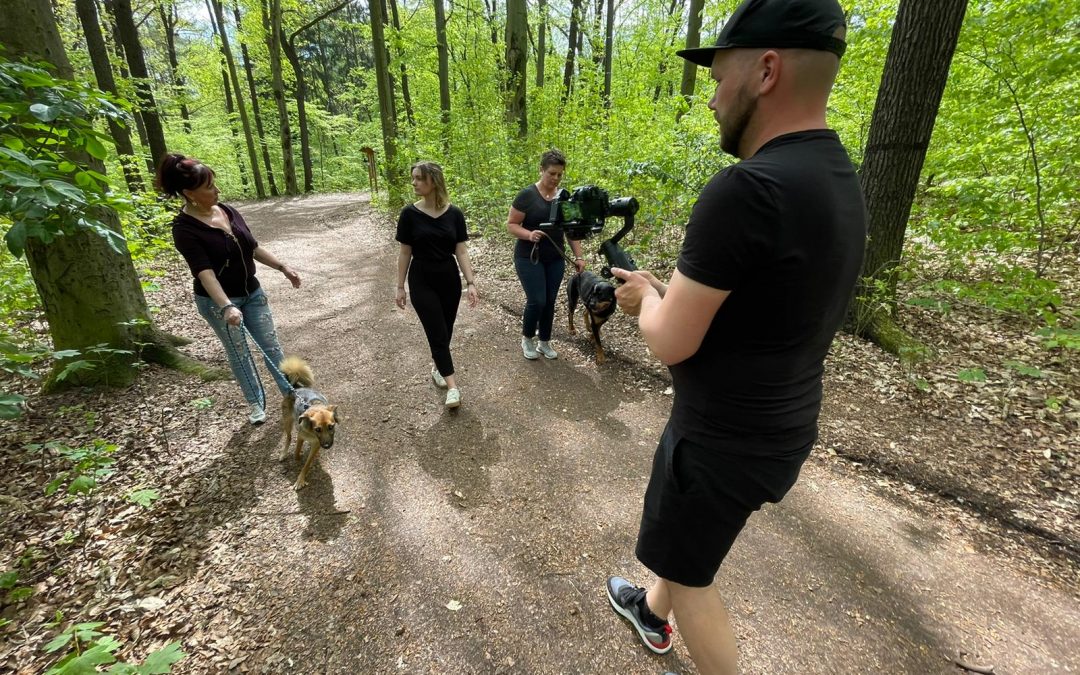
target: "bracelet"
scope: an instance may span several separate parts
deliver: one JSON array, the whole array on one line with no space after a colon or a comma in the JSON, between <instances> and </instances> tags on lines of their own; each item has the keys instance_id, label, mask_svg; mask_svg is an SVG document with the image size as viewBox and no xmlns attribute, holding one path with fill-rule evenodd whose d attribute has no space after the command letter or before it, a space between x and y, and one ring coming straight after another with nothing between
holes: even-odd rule
<instances>
[{"instance_id":1,"label":"bracelet","mask_svg":"<svg viewBox=\"0 0 1080 675\"><path fill-rule=\"evenodd\" d=\"M277 271L283 272L286 266L282 263L279 263L276 267Z\"/></svg>"},{"instance_id":2,"label":"bracelet","mask_svg":"<svg viewBox=\"0 0 1080 675\"><path fill-rule=\"evenodd\" d=\"M473 286L476 284L472 281L467 281L467 286Z\"/></svg>"},{"instance_id":3,"label":"bracelet","mask_svg":"<svg viewBox=\"0 0 1080 675\"><path fill-rule=\"evenodd\" d=\"M229 303L219 309L219 314L223 317L226 311L230 308L237 308L235 304L231 303Z\"/></svg>"},{"instance_id":4,"label":"bracelet","mask_svg":"<svg viewBox=\"0 0 1080 675\"><path fill-rule=\"evenodd\" d=\"M575 261L584 261L584 258L580 256L576 256L578 257L575 257Z\"/></svg>"}]
</instances>

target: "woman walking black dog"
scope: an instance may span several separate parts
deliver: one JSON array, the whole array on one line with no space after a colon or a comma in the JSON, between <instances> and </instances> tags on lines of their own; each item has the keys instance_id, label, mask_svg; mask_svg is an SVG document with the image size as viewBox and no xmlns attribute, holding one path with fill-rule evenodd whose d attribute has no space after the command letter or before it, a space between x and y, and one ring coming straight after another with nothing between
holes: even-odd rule
<instances>
[{"instance_id":1,"label":"woman walking black dog","mask_svg":"<svg viewBox=\"0 0 1080 675\"><path fill-rule=\"evenodd\" d=\"M557 295L565 271L564 250L564 234L560 231L552 231L548 237L537 228L549 220L551 204L556 197L566 166L566 159L560 151L553 149L542 154L539 180L519 192L510 208L507 223L507 230L517 238L514 254L515 269L526 295L526 302L523 314L521 348L526 359L535 360L541 354L550 359L557 359L557 353L550 344ZM585 266L579 241L569 240L574 254L577 273L583 271Z\"/></svg>"},{"instance_id":2,"label":"woman walking black dog","mask_svg":"<svg viewBox=\"0 0 1080 675\"><path fill-rule=\"evenodd\" d=\"M468 238L464 216L459 208L450 204L442 167L436 163L424 161L414 164L411 169L413 190L420 199L402 210L398 220L396 239L401 245L398 262L396 305L403 310L406 304L405 282L407 278L413 306L425 331L434 363L430 374L437 387L447 388L445 405L448 409L460 406L461 399L450 349L451 338L461 296L461 274L465 277L469 307L475 307L478 301L478 291L466 244Z\"/></svg>"}]
</instances>

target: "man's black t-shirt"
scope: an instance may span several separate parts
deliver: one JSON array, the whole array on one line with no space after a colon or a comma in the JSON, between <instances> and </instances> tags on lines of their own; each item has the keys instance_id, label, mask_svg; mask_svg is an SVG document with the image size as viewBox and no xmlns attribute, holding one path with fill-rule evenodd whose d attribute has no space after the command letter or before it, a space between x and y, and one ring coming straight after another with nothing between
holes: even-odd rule
<instances>
[{"instance_id":1,"label":"man's black t-shirt","mask_svg":"<svg viewBox=\"0 0 1080 675\"><path fill-rule=\"evenodd\" d=\"M692 211L677 268L682 275L713 288L730 291L694 355L670 368L675 396L670 426L676 435L700 443L724 446L728 452L762 455L780 455L802 451L815 439L822 394L823 360L840 324L862 262L866 233L865 206L857 175L837 135L829 129L786 134L768 141L754 156L717 173L703 190Z\"/></svg>"},{"instance_id":2,"label":"man's black t-shirt","mask_svg":"<svg viewBox=\"0 0 1080 675\"><path fill-rule=\"evenodd\" d=\"M535 184L521 190L514 200L512 206L526 215L521 225L526 229L531 231L539 229L539 224L550 221L550 210L552 201L546 200L541 196ZM538 253L539 261L546 263L561 259L561 252L565 247L564 241L565 237L563 231L547 231L552 240L543 237L538 246ZM514 254L516 258L529 258L534 246L533 242L517 239Z\"/></svg>"},{"instance_id":3,"label":"man's black t-shirt","mask_svg":"<svg viewBox=\"0 0 1080 675\"><path fill-rule=\"evenodd\" d=\"M465 218L462 211L456 206L450 205L445 212L436 218L425 213L414 205L409 205L402 210L397 224L396 241L411 246L413 259L422 262L441 262L451 259L458 243L468 240Z\"/></svg>"}]
</instances>

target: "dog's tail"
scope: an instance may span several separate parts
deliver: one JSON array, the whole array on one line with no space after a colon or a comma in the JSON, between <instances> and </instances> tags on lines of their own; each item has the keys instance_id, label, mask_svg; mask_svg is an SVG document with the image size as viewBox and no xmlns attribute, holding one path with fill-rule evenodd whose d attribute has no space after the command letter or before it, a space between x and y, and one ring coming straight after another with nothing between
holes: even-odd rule
<instances>
[{"instance_id":1,"label":"dog's tail","mask_svg":"<svg viewBox=\"0 0 1080 675\"><path fill-rule=\"evenodd\" d=\"M580 273L574 275L568 280L567 287L568 310L571 315L575 312L579 297L581 277Z\"/></svg>"},{"instance_id":2,"label":"dog's tail","mask_svg":"<svg viewBox=\"0 0 1080 675\"><path fill-rule=\"evenodd\" d=\"M299 357L291 356L285 358L280 365L280 369L290 383L295 387L311 387L314 383L314 375L308 363Z\"/></svg>"}]
</instances>

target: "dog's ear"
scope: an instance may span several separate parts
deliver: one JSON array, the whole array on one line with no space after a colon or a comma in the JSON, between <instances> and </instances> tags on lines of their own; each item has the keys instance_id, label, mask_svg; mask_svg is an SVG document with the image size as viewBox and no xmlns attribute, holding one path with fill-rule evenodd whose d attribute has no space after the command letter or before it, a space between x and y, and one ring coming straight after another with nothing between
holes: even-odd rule
<instances>
[{"instance_id":1,"label":"dog's ear","mask_svg":"<svg viewBox=\"0 0 1080 675\"><path fill-rule=\"evenodd\" d=\"M337 413L337 405L331 405L326 408L332 413L332 419L335 424L339 422L339 419Z\"/></svg>"}]
</instances>

